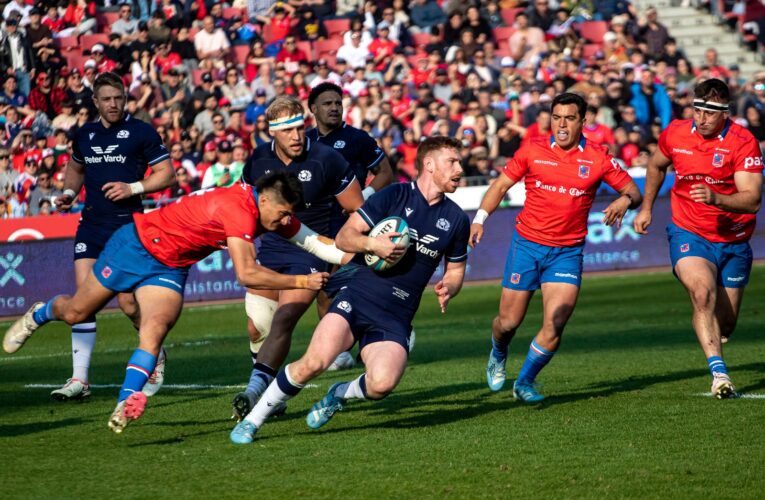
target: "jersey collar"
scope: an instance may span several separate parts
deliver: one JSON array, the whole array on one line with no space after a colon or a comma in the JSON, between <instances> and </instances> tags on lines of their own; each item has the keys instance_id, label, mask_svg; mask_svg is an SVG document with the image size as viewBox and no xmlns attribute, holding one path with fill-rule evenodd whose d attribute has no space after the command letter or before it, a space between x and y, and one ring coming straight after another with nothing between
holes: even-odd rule
<instances>
[{"instance_id":1,"label":"jersey collar","mask_svg":"<svg viewBox=\"0 0 765 500\"><path fill-rule=\"evenodd\" d=\"M725 138L730 128L731 122L730 118L727 118L725 124L723 128L718 136L718 140L721 141ZM695 135L697 128L695 124L695 121L691 121L691 133Z\"/></svg>"},{"instance_id":2,"label":"jersey collar","mask_svg":"<svg viewBox=\"0 0 765 500\"><path fill-rule=\"evenodd\" d=\"M580 152L584 152L584 151L586 144L586 140L583 134L580 137L579 143L577 147L580 151ZM550 148L553 149L557 144L555 140L554 135L550 135Z\"/></svg>"}]
</instances>

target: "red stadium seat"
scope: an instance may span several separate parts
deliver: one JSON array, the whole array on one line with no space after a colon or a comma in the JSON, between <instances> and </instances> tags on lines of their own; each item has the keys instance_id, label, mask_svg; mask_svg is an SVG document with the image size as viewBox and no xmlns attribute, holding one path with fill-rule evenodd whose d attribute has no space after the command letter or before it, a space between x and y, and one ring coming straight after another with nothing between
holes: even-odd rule
<instances>
[{"instance_id":1,"label":"red stadium seat","mask_svg":"<svg viewBox=\"0 0 765 500\"><path fill-rule=\"evenodd\" d=\"M597 52L602 50L602 45L598 43L591 43L583 46L582 55L587 60L594 60L594 57Z\"/></svg>"},{"instance_id":2,"label":"red stadium seat","mask_svg":"<svg viewBox=\"0 0 765 500\"><path fill-rule=\"evenodd\" d=\"M202 80L202 75L209 70L201 69L197 69L192 71L192 81L194 86L198 86L201 84Z\"/></svg>"},{"instance_id":3,"label":"red stadium seat","mask_svg":"<svg viewBox=\"0 0 765 500\"><path fill-rule=\"evenodd\" d=\"M189 28L189 38L193 43L195 35L201 30L197 27L195 26L191 26L193 27Z\"/></svg>"},{"instance_id":4,"label":"red stadium seat","mask_svg":"<svg viewBox=\"0 0 765 500\"><path fill-rule=\"evenodd\" d=\"M609 30L608 23L605 21L586 21L579 24L579 30L581 37L591 42L598 43L602 43L604 34Z\"/></svg>"},{"instance_id":5,"label":"red stadium seat","mask_svg":"<svg viewBox=\"0 0 765 500\"><path fill-rule=\"evenodd\" d=\"M107 34L103 33L96 33L98 34L82 35L80 38L80 43L83 48L87 50L91 49L94 45L99 43L105 46L109 44L109 38Z\"/></svg>"},{"instance_id":6,"label":"red stadium seat","mask_svg":"<svg viewBox=\"0 0 765 500\"><path fill-rule=\"evenodd\" d=\"M413 42L415 47L424 49L424 47L430 43L430 34L426 33L416 33L411 35Z\"/></svg>"},{"instance_id":7,"label":"red stadium seat","mask_svg":"<svg viewBox=\"0 0 765 500\"><path fill-rule=\"evenodd\" d=\"M57 47L63 52L73 50L79 48L80 44L79 40L77 36L70 36L66 37L54 38L54 42Z\"/></svg>"},{"instance_id":8,"label":"red stadium seat","mask_svg":"<svg viewBox=\"0 0 765 500\"><path fill-rule=\"evenodd\" d=\"M500 26L493 29L494 39L498 44L501 42L507 42L512 35L516 30L515 28L511 27L506 27Z\"/></svg>"},{"instance_id":9,"label":"red stadium seat","mask_svg":"<svg viewBox=\"0 0 765 500\"><path fill-rule=\"evenodd\" d=\"M304 52L309 61L313 60L313 47L311 41L298 41L296 45L297 49L298 49Z\"/></svg>"},{"instance_id":10,"label":"red stadium seat","mask_svg":"<svg viewBox=\"0 0 765 500\"><path fill-rule=\"evenodd\" d=\"M328 38L332 38L336 35L342 35L350 29L350 19L328 19L323 22L328 35Z\"/></svg>"},{"instance_id":11,"label":"red stadium seat","mask_svg":"<svg viewBox=\"0 0 765 500\"><path fill-rule=\"evenodd\" d=\"M246 20L247 15L246 11L241 8L231 7L227 7L223 9L223 18L228 20L235 16L239 16Z\"/></svg>"},{"instance_id":12,"label":"red stadium seat","mask_svg":"<svg viewBox=\"0 0 765 500\"><path fill-rule=\"evenodd\" d=\"M522 7L518 8L509 8L501 9L500 13L504 23L506 26L511 27L514 25L515 19L518 13L522 12L525 9Z\"/></svg>"},{"instance_id":13,"label":"red stadium seat","mask_svg":"<svg viewBox=\"0 0 765 500\"><path fill-rule=\"evenodd\" d=\"M336 55L337 51L343 44L342 38L339 37L326 40L319 40L315 42L314 47L316 54L316 58L327 58L328 55Z\"/></svg>"},{"instance_id":14,"label":"red stadium seat","mask_svg":"<svg viewBox=\"0 0 765 500\"><path fill-rule=\"evenodd\" d=\"M97 24L101 32L111 32L111 25L118 20L120 16L118 12L98 12L96 15Z\"/></svg>"},{"instance_id":15,"label":"red stadium seat","mask_svg":"<svg viewBox=\"0 0 765 500\"><path fill-rule=\"evenodd\" d=\"M239 65L245 66L250 50L250 47L246 45L234 45L232 49L233 60Z\"/></svg>"}]
</instances>

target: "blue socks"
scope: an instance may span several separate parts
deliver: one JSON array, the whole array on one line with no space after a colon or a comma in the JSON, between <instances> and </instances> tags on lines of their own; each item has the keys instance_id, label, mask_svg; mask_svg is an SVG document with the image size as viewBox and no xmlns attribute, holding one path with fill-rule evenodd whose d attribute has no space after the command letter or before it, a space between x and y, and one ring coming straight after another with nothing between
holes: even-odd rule
<instances>
[{"instance_id":1,"label":"blue socks","mask_svg":"<svg viewBox=\"0 0 765 500\"><path fill-rule=\"evenodd\" d=\"M297 395L304 386L293 383L289 378L286 372L286 369L282 369L277 375L275 380L279 390L289 397L293 397Z\"/></svg>"},{"instance_id":2,"label":"blue socks","mask_svg":"<svg viewBox=\"0 0 765 500\"><path fill-rule=\"evenodd\" d=\"M492 356L498 360L502 361L506 360L508 351L509 341L497 341L492 334L491 338L492 346Z\"/></svg>"},{"instance_id":3,"label":"blue socks","mask_svg":"<svg viewBox=\"0 0 765 500\"><path fill-rule=\"evenodd\" d=\"M58 295L52 298L42 307L37 310L33 313L33 318L36 323L41 326L51 321L56 320L53 314L53 304Z\"/></svg>"},{"instance_id":4,"label":"blue socks","mask_svg":"<svg viewBox=\"0 0 765 500\"><path fill-rule=\"evenodd\" d=\"M260 397L264 392L268 386L274 379L277 375L275 370L269 366L263 363L255 363L245 392Z\"/></svg>"},{"instance_id":5,"label":"blue socks","mask_svg":"<svg viewBox=\"0 0 765 500\"><path fill-rule=\"evenodd\" d=\"M713 377L716 373L719 374L727 374L727 368L722 358L718 356L712 356L707 359L710 371Z\"/></svg>"},{"instance_id":6,"label":"blue socks","mask_svg":"<svg viewBox=\"0 0 765 500\"><path fill-rule=\"evenodd\" d=\"M141 391L156 366L156 357L147 352L140 349L136 349L130 359L126 369L126 375L117 402L121 402L128 398L132 393Z\"/></svg>"},{"instance_id":7,"label":"blue socks","mask_svg":"<svg viewBox=\"0 0 765 500\"><path fill-rule=\"evenodd\" d=\"M554 355L556 351L549 351L540 346L534 339L530 345L527 357L522 367L518 376L518 381L524 383L532 383L542 368L548 364Z\"/></svg>"}]
</instances>

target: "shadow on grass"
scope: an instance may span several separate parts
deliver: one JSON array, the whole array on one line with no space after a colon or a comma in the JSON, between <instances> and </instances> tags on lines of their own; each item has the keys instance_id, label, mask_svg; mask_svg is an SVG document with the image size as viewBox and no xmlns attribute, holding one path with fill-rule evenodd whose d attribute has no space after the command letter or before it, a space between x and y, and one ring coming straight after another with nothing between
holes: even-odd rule
<instances>
[{"instance_id":1,"label":"shadow on grass","mask_svg":"<svg viewBox=\"0 0 765 500\"><path fill-rule=\"evenodd\" d=\"M74 418L70 418L56 421L47 421L31 422L20 424L12 424L0 425L0 437L16 437L34 434L67 427L80 425L92 422L92 419Z\"/></svg>"}]
</instances>

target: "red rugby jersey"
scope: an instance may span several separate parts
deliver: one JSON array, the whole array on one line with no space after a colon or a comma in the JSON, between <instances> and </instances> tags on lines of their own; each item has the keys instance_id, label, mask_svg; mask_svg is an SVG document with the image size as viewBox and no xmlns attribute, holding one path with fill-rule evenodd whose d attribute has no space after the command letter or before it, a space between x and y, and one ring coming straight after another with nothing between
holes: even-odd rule
<instances>
[{"instance_id":1,"label":"red rugby jersey","mask_svg":"<svg viewBox=\"0 0 765 500\"><path fill-rule=\"evenodd\" d=\"M165 265L179 268L189 266L203 259L217 250L226 248L226 238L235 237L251 242L267 230L258 225L258 210L252 187L244 183L238 183L226 188L220 188L195 192L179 199L173 204L145 214L135 214L134 219L140 241L150 254ZM289 225L280 227L277 233L286 238L294 236L302 225L296 217L292 217Z\"/></svg>"},{"instance_id":2,"label":"red rugby jersey","mask_svg":"<svg viewBox=\"0 0 765 500\"><path fill-rule=\"evenodd\" d=\"M567 152L558 147L553 138L534 138L520 148L514 157L503 169L506 176L516 182L525 177L526 199L523 209L516 218L516 229L520 235L536 243L557 247L583 245L587 232L587 218L600 182L604 181L615 190L623 189L632 179L603 147L591 144L582 137L578 145Z\"/></svg>"},{"instance_id":3,"label":"red rugby jersey","mask_svg":"<svg viewBox=\"0 0 765 500\"><path fill-rule=\"evenodd\" d=\"M671 191L672 220L675 224L712 242L744 242L751 237L756 221L755 214L742 214L727 212L717 207L693 201L690 195L691 185L705 183L715 192L729 196L737 192L734 180L734 172L743 171L757 173L763 171L762 155L757 141L749 131L739 125L729 121L721 133L716 138L706 139L698 133L692 120L673 120L661 134L659 140L660 151L672 161L676 174L676 179Z\"/></svg>"}]
</instances>

